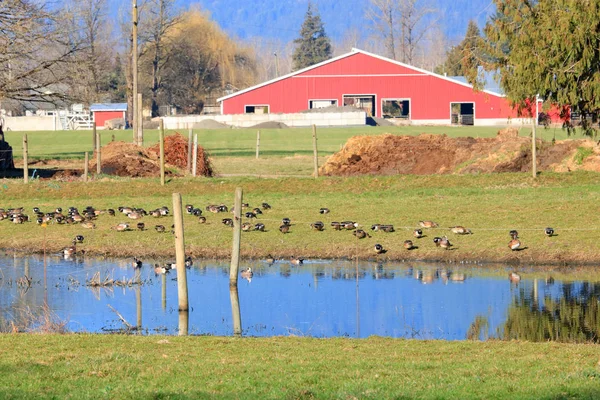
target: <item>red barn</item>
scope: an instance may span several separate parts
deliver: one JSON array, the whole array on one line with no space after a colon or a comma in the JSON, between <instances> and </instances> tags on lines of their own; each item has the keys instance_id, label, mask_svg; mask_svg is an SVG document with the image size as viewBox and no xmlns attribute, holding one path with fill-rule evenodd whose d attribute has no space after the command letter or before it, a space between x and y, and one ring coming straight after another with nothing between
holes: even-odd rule
<instances>
[{"instance_id":1,"label":"red barn","mask_svg":"<svg viewBox=\"0 0 600 400\"><path fill-rule=\"evenodd\" d=\"M104 127L104 123L108 120L118 118L122 118L126 121L127 103L98 103L90 105L90 110L93 114L93 119L95 122L97 127Z\"/></svg>"},{"instance_id":2,"label":"red barn","mask_svg":"<svg viewBox=\"0 0 600 400\"><path fill-rule=\"evenodd\" d=\"M385 116L404 119L416 124L503 125L517 118L517 114L502 94L488 90L474 92L472 85L354 48L351 52L289 74L220 98L222 114L275 113L295 113L308 109L329 106L354 106L366 110L368 115L379 117Z\"/></svg>"}]
</instances>

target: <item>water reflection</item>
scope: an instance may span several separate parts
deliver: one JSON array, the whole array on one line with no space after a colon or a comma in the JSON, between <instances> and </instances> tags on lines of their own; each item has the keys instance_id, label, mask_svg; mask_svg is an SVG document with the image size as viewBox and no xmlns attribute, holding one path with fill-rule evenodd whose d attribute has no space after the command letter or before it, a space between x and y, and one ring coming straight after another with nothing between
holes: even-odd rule
<instances>
[{"instance_id":1,"label":"water reflection","mask_svg":"<svg viewBox=\"0 0 600 400\"><path fill-rule=\"evenodd\" d=\"M229 266L197 261L188 271L190 310L186 314L178 311L176 274L155 276L152 265L162 260L145 260L141 270L136 270L125 260L108 260L47 258L45 268L43 257L0 257L0 328L7 330L26 314L26 310L42 310L46 305L60 321L67 321L67 330L82 332L107 332L124 329L128 325L138 333L197 334L262 336L289 335L324 337L344 336L361 338L373 335L410 338L455 340L496 338L509 339L577 341L598 341L599 325L600 271L596 274L599 278L566 282L555 276L521 270L519 282L509 279L510 268L476 268L441 266L419 263L406 264L354 262L308 262L303 266L294 266L287 262L278 262L271 265L262 262L242 263L243 270L252 269L252 279L239 279L237 290L229 290ZM93 286L89 283L106 280L114 284Z\"/></svg>"}]
</instances>

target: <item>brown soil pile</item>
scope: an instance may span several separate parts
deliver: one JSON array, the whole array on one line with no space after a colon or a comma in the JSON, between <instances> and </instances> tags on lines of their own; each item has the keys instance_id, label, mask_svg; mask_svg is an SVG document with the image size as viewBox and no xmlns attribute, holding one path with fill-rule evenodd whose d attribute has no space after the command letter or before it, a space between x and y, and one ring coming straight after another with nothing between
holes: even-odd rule
<instances>
[{"instance_id":1,"label":"brown soil pile","mask_svg":"<svg viewBox=\"0 0 600 400\"><path fill-rule=\"evenodd\" d=\"M101 148L102 172L109 175L132 177L156 177L160 175L159 154L159 144L146 149L130 143L115 141L117 142L110 142ZM183 169L187 167L187 139L178 133L165 138L165 165ZM198 175L203 176L213 176L213 172L208 155L201 146L198 146L198 155L197 159L198 169ZM90 162L90 171L96 170L96 155L95 151ZM166 171L166 175L173 175L171 171Z\"/></svg>"},{"instance_id":2,"label":"brown soil pile","mask_svg":"<svg viewBox=\"0 0 600 400\"><path fill-rule=\"evenodd\" d=\"M165 137L165 162L169 164L185 170L187 166L188 154L188 139L187 139L179 133ZM212 177L214 173L208 154L204 149L204 148L198 145L197 148L197 175L200 176ZM159 152L159 143L147 149L158 156Z\"/></svg>"},{"instance_id":3,"label":"brown soil pile","mask_svg":"<svg viewBox=\"0 0 600 400\"><path fill-rule=\"evenodd\" d=\"M388 134L373 136L358 136L350 138L342 150L330 157L320 169L321 175L350 175L373 174L389 175L396 174L423 174L495 172L515 172L531 170L531 138L519 137L516 129L509 128L499 132L495 138L450 138L445 135L422 134L418 136L399 136ZM591 140L568 140L552 143L539 140L537 145L538 151L538 170L548 170L565 171L577 169L600 171L600 148ZM587 157L580 163L576 156L580 148L589 148Z\"/></svg>"}]
</instances>

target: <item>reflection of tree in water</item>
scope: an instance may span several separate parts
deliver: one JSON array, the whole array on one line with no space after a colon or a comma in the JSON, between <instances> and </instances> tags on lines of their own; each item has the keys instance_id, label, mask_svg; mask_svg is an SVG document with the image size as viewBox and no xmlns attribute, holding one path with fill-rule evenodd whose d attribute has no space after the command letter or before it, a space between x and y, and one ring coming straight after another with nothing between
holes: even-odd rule
<instances>
[{"instance_id":1,"label":"reflection of tree in water","mask_svg":"<svg viewBox=\"0 0 600 400\"><path fill-rule=\"evenodd\" d=\"M549 296L544 297L543 304L538 304L534 296L523 291L516 297L509 309L507 321L498 331L499 337L505 340L517 339L533 341L588 342L600 343L600 284L587 282L582 284L566 283L562 285L560 299L554 299Z\"/></svg>"}]
</instances>

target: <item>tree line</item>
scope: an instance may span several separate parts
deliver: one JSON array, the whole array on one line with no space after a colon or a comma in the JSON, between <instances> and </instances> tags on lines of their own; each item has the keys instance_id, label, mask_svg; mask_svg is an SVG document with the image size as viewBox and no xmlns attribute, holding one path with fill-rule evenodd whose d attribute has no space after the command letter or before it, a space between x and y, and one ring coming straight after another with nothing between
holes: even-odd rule
<instances>
[{"instance_id":1,"label":"tree line","mask_svg":"<svg viewBox=\"0 0 600 400\"><path fill-rule=\"evenodd\" d=\"M369 0L365 18L370 21L368 30L349 29L344 38L334 44L329 38L316 6L309 2L297 39L290 43L263 43L251 40L244 43L229 36L197 5L185 10L177 8L175 0L139 0L138 49L139 86L144 98L144 106L151 109L153 117L161 114L160 106L172 106L184 113L200 113L206 103L212 103L217 97L325 60L356 47L402 62L450 76L463 75L480 90L483 86L481 69L494 71L509 99L521 110L529 109L539 95L549 104L570 105L579 111L588 125L596 121L600 104L600 49L600 3L583 0L493 0L497 10L481 31L474 21L470 22L463 40L452 45L439 28L443 15L425 0ZM77 101L86 104L97 102L131 102L133 89L131 67L133 43L130 9L123 8L118 16L109 13L107 0L72 0L61 6L42 0L3 0L0 5L0 105L4 108L7 101Z\"/></svg>"}]
</instances>

